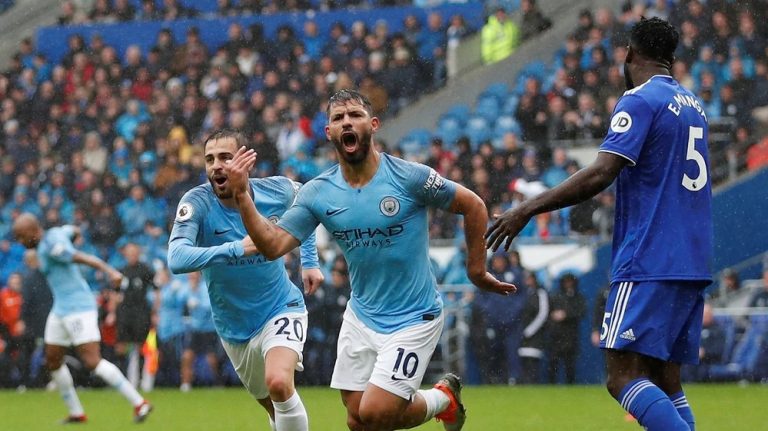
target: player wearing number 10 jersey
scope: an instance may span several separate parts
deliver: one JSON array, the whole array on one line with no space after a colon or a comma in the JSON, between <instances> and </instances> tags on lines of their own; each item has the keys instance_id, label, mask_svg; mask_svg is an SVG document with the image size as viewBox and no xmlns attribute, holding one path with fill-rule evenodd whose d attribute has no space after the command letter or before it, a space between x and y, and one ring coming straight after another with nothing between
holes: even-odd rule
<instances>
[{"instance_id":1,"label":"player wearing number 10 jersey","mask_svg":"<svg viewBox=\"0 0 768 431\"><path fill-rule=\"evenodd\" d=\"M708 175L707 119L699 100L670 75L679 36L674 28L660 18L642 20L633 27L625 67L627 90L618 102L612 117L608 134L600 148L597 160L559 186L528 201L502 215L487 233L489 247L496 249L506 240L506 247L532 215L573 204L589 198L616 180L616 202L611 289L604 314L601 347L606 349L609 393L648 430L694 430L694 419L680 383L680 363L697 363L703 310L703 288L711 283L712 226L711 207L711 186Z\"/></svg>"}]
</instances>

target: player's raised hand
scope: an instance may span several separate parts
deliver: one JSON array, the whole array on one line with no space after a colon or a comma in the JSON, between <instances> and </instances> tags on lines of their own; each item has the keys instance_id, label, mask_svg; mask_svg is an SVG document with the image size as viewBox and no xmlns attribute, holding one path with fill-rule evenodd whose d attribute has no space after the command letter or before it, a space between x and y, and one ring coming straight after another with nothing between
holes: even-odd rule
<instances>
[{"instance_id":1,"label":"player's raised hand","mask_svg":"<svg viewBox=\"0 0 768 431\"><path fill-rule=\"evenodd\" d=\"M304 287L304 291L306 295L310 295L314 293L322 284L324 280L324 276L321 270L317 268L302 269L302 280Z\"/></svg>"},{"instance_id":2,"label":"player's raised hand","mask_svg":"<svg viewBox=\"0 0 768 431\"><path fill-rule=\"evenodd\" d=\"M504 243L504 250L508 251L513 240L527 224L532 216L526 211L523 205L518 206L506 211L500 216L495 216L496 219L492 226L488 229L485 235L486 243L486 247L496 252L500 246Z\"/></svg>"},{"instance_id":3,"label":"player's raised hand","mask_svg":"<svg viewBox=\"0 0 768 431\"><path fill-rule=\"evenodd\" d=\"M471 279L472 283L480 289L502 295L507 295L518 291L515 285L499 281L489 273L485 272L482 276Z\"/></svg>"},{"instance_id":4,"label":"player's raised hand","mask_svg":"<svg viewBox=\"0 0 768 431\"><path fill-rule=\"evenodd\" d=\"M256 158L256 152L252 149L247 149L243 146L238 149L234 156L224 167L224 172L227 176L227 180L231 188L234 193L243 192L247 192L249 175L250 171L255 164Z\"/></svg>"}]
</instances>

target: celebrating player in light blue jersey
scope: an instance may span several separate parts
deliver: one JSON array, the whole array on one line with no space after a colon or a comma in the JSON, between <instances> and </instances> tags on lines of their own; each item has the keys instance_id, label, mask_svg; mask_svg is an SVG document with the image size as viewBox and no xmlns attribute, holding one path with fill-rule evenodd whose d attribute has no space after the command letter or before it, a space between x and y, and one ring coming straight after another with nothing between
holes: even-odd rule
<instances>
[{"instance_id":1,"label":"celebrating player in light blue jersey","mask_svg":"<svg viewBox=\"0 0 768 431\"><path fill-rule=\"evenodd\" d=\"M415 427L437 416L448 430L460 430L466 418L460 397L461 383L456 375L448 374L429 390L418 390L441 333L443 325L442 304L428 257L427 207L437 207L464 215L468 255L467 270L470 280L480 288L504 294L515 291L515 286L497 281L486 270L486 253L482 237L488 218L485 205L479 197L464 187L443 178L426 166L409 162L375 151L372 138L379 127L379 118L373 117L369 99L354 90L343 90L336 93L328 103L329 122L326 127L326 136L335 146L340 163L304 185L300 191L295 204L276 225L269 222L268 216L247 197L248 172L255 162L255 154L242 148L226 169L248 232L259 250L270 258L282 256L310 235L320 223L327 228L340 247L349 265L352 293L339 335L336 362L330 386L341 390L342 400L347 409L347 423L350 430L391 430Z\"/></svg>"},{"instance_id":2,"label":"celebrating player in light blue jersey","mask_svg":"<svg viewBox=\"0 0 768 431\"><path fill-rule=\"evenodd\" d=\"M272 429L280 431L303 431L309 429L306 411L294 386L294 370L303 370L302 354L307 328L307 315L302 293L289 279L282 259L272 260L259 253L247 234L237 210L232 186L224 167L232 160L237 149L245 145L242 133L225 129L213 133L205 142L204 153L209 184L200 185L186 193L180 202L169 242L168 264L174 274L201 270L208 288L215 326L225 349L245 387L268 412ZM298 184L284 177L252 179L245 187L245 193L274 222L293 204ZM302 275L306 292L310 295L322 282L314 236L309 236L301 247Z\"/></svg>"},{"instance_id":3,"label":"celebrating player in light blue jersey","mask_svg":"<svg viewBox=\"0 0 768 431\"><path fill-rule=\"evenodd\" d=\"M575 174L559 186L523 203L502 215L487 232L488 246L495 250L503 244L506 249L532 216L587 200L616 180L616 211L613 247L612 282L603 321L600 343L607 356L608 389L612 396L648 430L694 430L694 418L681 386L680 363L697 363L703 310L703 290L711 281L712 227L711 204L711 184L708 176L707 119L700 102L670 75L679 36L677 31L664 20L653 18L642 20L633 27L624 70L628 90L618 102L610 123L610 129L593 164Z\"/></svg>"},{"instance_id":4,"label":"celebrating player in light blue jersey","mask_svg":"<svg viewBox=\"0 0 768 431\"><path fill-rule=\"evenodd\" d=\"M72 243L79 233L79 228L72 226L55 227L44 231L37 218L30 213L18 215L13 225L13 233L16 239L28 249L35 248L40 264L40 270L45 276L54 298L53 307L47 319L44 336L46 365L70 413L63 423L80 423L88 421L74 387L73 380L68 368L64 363L64 356L70 346L74 347L84 366L120 392L134 406L134 421L143 422L153 408L134 388L115 365L101 357L97 306L95 296L80 272L77 264L83 264L102 271L114 286L119 286L123 278L121 273L97 257L77 250Z\"/></svg>"}]
</instances>

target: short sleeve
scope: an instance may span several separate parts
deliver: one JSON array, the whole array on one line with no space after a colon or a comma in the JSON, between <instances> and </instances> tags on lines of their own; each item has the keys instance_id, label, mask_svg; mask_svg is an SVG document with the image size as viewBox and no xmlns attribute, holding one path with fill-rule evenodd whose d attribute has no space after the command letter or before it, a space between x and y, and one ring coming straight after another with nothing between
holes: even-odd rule
<instances>
[{"instance_id":1,"label":"short sleeve","mask_svg":"<svg viewBox=\"0 0 768 431\"><path fill-rule=\"evenodd\" d=\"M174 223L170 237L170 241L180 237L184 237L195 243L203 215L203 206L199 198L193 190L183 196L176 209Z\"/></svg>"},{"instance_id":2,"label":"short sleeve","mask_svg":"<svg viewBox=\"0 0 768 431\"><path fill-rule=\"evenodd\" d=\"M637 163L649 131L654 113L649 104L640 96L633 94L627 94L619 100L610 121L610 125L607 136L598 151L615 154L627 159L633 166Z\"/></svg>"},{"instance_id":3,"label":"short sleeve","mask_svg":"<svg viewBox=\"0 0 768 431\"><path fill-rule=\"evenodd\" d=\"M283 215L277 223L278 227L283 229L301 242L304 242L315 230L319 223L311 210L311 204L314 200L315 193L314 188L305 185L299 191L293 204Z\"/></svg>"},{"instance_id":4,"label":"short sleeve","mask_svg":"<svg viewBox=\"0 0 768 431\"><path fill-rule=\"evenodd\" d=\"M456 183L444 178L433 169L427 166L419 164L413 164L408 177L409 187L415 194L419 201L426 206L435 207L443 209L447 209L452 203L456 192Z\"/></svg>"},{"instance_id":5,"label":"short sleeve","mask_svg":"<svg viewBox=\"0 0 768 431\"><path fill-rule=\"evenodd\" d=\"M48 256L53 260L64 263L72 263L76 250L70 239L71 230L60 229L51 236L48 251Z\"/></svg>"}]
</instances>

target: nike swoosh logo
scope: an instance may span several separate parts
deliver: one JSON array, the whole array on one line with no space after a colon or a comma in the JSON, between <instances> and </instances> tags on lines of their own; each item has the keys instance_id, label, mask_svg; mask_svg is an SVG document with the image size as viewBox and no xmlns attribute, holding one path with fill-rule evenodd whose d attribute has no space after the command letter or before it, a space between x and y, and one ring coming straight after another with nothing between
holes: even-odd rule
<instances>
[{"instance_id":1,"label":"nike swoosh logo","mask_svg":"<svg viewBox=\"0 0 768 431\"><path fill-rule=\"evenodd\" d=\"M347 210L349 208L339 208L335 209L332 209L326 210L326 215L330 217L338 214Z\"/></svg>"},{"instance_id":2,"label":"nike swoosh logo","mask_svg":"<svg viewBox=\"0 0 768 431\"><path fill-rule=\"evenodd\" d=\"M232 230L231 227L230 229L218 230L219 229L214 230L214 234L217 235L221 235L226 233Z\"/></svg>"},{"instance_id":3,"label":"nike swoosh logo","mask_svg":"<svg viewBox=\"0 0 768 431\"><path fill-rule=\"evenodd\" d=\"M391 377L392 380L397 381L402 381L407 380L409 379L403 378L399 378L397 377L393 374Z\"/></svg>"}]
</instances>

